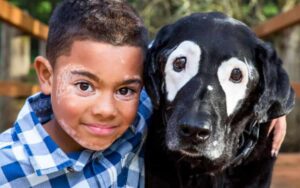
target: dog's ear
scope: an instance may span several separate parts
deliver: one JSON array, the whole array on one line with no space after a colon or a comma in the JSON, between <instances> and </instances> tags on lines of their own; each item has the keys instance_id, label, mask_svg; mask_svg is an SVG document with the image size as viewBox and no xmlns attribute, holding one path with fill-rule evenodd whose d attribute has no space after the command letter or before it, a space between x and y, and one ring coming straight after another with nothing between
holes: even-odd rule
<instances>
[{"instance_id":1,"label":"dog's ear","mask_svg":"<svg viewBox=\"0 0 300 188\"><path fill-rule=\"evenodd\" d=\"M149 46L149 48L147 52L146 59L143 76L144 76L144 81L146 90L150 97L154 106L154 108L158 108L161 102L162 93L163 91L161 90L163 82L163 77L162 73L160 69L161 67L160 62L161 64L160 57L160 52L167 41L169 37L169 34L170 30L169 25L166 25L159 31L155 39Z\"/></svg>"},{"instance_id":2,"label":"dog's ear","mask_svg":"<svg viewBox=\"0 0 300 188\"><path fill-rule=\"evenodd\" d=\"M292 109L294 105L295 101L295 95L293 90L291 87L288 76L286 72L283 68L281 59L277 55L274 49L268 44L258 39L258 46L256 50L256 60L258 64L260 75L260 80L259 86L262 92L258 102L254 109L257 116L260 122L265 122L289 113Z\"/></svg>"}]
</instances>

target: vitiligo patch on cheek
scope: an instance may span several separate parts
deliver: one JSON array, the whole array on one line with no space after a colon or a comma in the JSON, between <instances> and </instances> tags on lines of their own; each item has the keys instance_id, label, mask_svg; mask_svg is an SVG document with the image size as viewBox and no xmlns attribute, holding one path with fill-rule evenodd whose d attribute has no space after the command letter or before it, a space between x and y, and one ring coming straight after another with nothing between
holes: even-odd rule
<instances>
[{"instance_id":1,"label":"vitiligo patch on cheek","mask_svg":"<svg viewBox=\"0 0 300 188\"><path fill-rule=\"evenodd\" d=\"M68 92L68 87L69 83L72 79L73 75L72 76L71 71L81 69L79 68L83 68L80 66L76 66L69 64L71 65L67 65L60 70L61 71L57 73L57 77L55 82L56 84L56 100L59 105L62 99L66 94L67 90Z\"/></svg>"},{"instance_id":2,"label":"vitiligo patch on cheek","mask_svg":"<svg viewBox=\"0 0 300 188\"><path fill-rule=\"evenodd\" d=\"M57 103L60 104L62 99L63 98L61 97L66 95L66 93L69 81L70 80L72 75L70 73L64 72L66 73L63 73L58 77L56 83L57 81L56 95Z\"/></svg>"},{"instance_id":3,"label":"vitiligo patch on cheek","mask_svg":"<svg viewBox=\"0 0 300 188\"><path fill-rule=\"evenodd\" d=\"M63 100L63 98L75 91L70 88L70 83L74 77L71 72L73 71L85 69L84 68L83 66L73 65L69 64L71 65L67 65L60 70L60 72L58 72L56 83L56 99L58 104L60 104L61 100Z\"/></svg>"},{"instance_id":4,"label":"vitiligo patch on cheek","mask_svg":"<svg viewBox=\"0 0 300 188\"><path fill-rule=\"evenodd\" d=\"M77 133L76 135L76 131L71 128L69 124L68 126L67 123L63 120L57 120L59 124L66 133L72 137L76 137Z\"/></svg>"},{"instance_id":5,"label":"vitiligo patch on cheek","mask_svg":"<svg viewBox=\"0 0 300 188\"><path fill-rule=\"evenodd\" d=\"M167 94L167 98L169 101L173 101L179 90L198 73L199 66L201 55L201 50L199 46L195 43L191 41L183 41L169 56L166 63L165 70L165 81ZM178 72L174 71L173 64L177 57L178 58L182 58L182 57L186 58L186 62L184 70L180 72Z\"/></svg>"}]
</instances>

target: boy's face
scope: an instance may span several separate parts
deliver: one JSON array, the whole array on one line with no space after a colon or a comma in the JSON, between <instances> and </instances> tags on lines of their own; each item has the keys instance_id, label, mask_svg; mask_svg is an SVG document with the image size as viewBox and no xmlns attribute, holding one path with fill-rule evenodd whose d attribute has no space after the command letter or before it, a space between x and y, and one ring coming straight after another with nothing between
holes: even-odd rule
<instances>
[{"instance_id":1,"label":"boy's face","mask_svg":"<svg viewBox=\"0 0 300 188\"><path fill-rule=\"evenodd\" d=\"M58 58L48 81L48 86L40 86L45 93L50 92L53 111L55 116L56 126L60 126L66 133L82 147L94 150L101 150L108 147L129 128L136 116L142 83L143 54L141 48L129 46L114 46L110 44L87 40L83 41L75 41L72 46L70 54L61 56Z\"/></svg>"}]
</instances>

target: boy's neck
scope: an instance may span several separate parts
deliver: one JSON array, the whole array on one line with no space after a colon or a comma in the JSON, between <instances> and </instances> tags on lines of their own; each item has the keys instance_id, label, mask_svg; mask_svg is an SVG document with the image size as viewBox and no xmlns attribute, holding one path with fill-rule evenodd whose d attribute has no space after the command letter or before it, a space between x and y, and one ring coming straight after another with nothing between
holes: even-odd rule
<instances>
[{"instance_id":1,"label":"boy's neck","mask_svg":"<svg viewBox=\"0 0 300 188\"><path fill-rule=\"evenodd\" d=\"M43 126L46 131L50 136L55 143L66 153L74 152L83 150L84 148L71 138L61 127L58 123L55 118L51 120L44 124L43 125Z\"/></svg>"}]
</instances>

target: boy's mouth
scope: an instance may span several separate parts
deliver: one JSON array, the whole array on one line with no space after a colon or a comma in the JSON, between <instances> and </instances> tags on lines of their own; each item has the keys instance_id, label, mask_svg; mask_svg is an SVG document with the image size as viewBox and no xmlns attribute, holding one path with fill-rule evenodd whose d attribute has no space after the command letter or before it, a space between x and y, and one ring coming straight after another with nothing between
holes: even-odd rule
<instances>
[{"instance_id":1,"label":"boy's mouth","mask_svg":"<svg viewBox=\"0 0 300 188\"><path fill-rule=\"evenodd\" d=\"M111 135L115 133L117 128L119 127L115 125L103 124L84 124L84 125L88 131L92 134L94 134L98 136L107 136Z\"/></svg>"}]
</instances>

